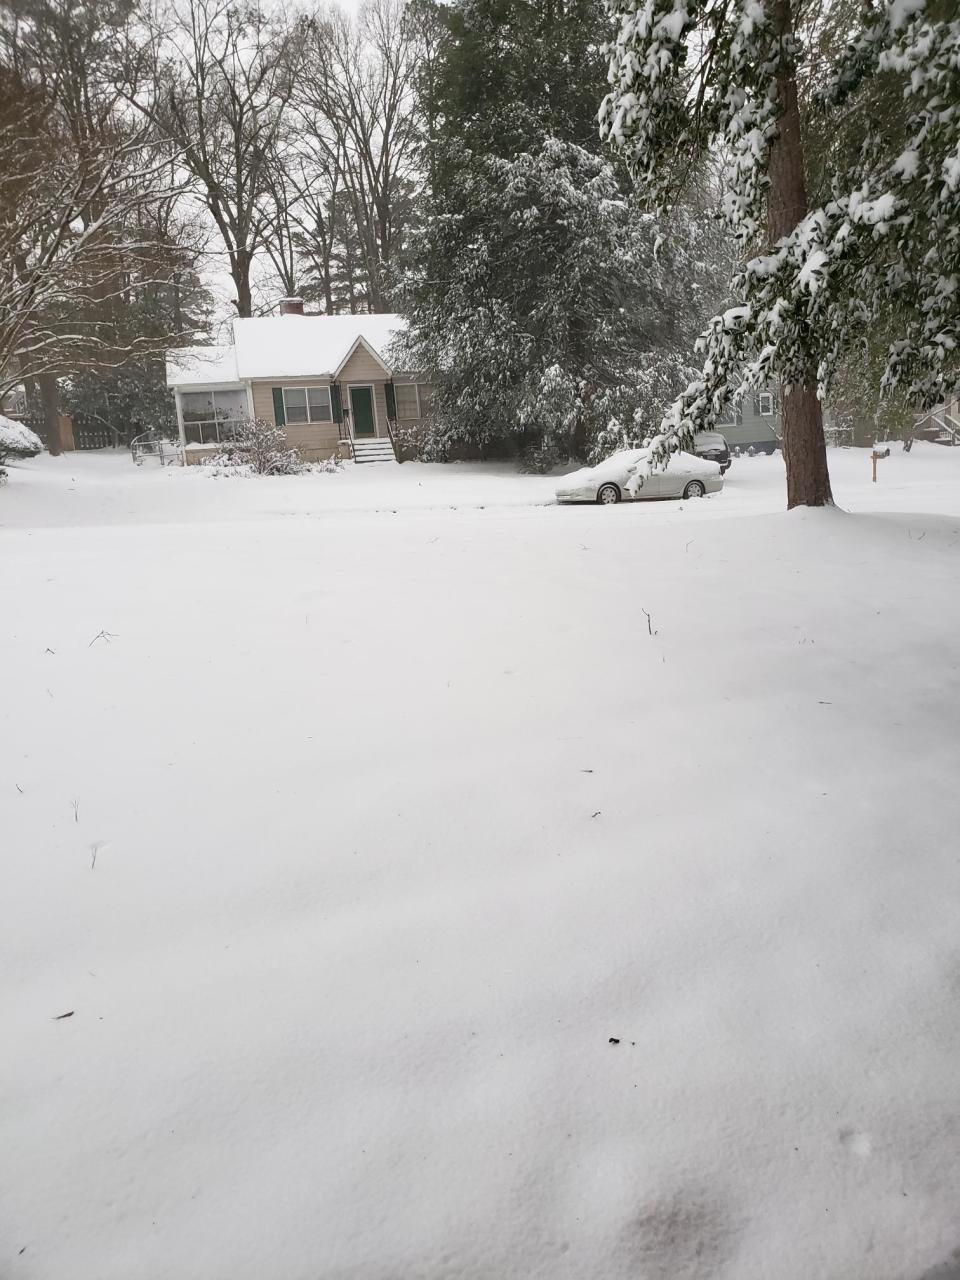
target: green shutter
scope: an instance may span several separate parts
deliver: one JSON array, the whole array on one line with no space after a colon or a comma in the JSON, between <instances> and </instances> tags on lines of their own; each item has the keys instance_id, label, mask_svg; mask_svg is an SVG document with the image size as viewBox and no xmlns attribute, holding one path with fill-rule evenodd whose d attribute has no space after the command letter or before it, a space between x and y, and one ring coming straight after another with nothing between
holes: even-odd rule
<instances>
[{"instance_id":1,"label":"green shutter","mask_svg":"<svg viewBox=\"0 0 960 1280\"><path fill-rule=\"evenodd\" d=\"M283 390L279 387L273 387L272 391L274 415L276 425L281 426L285 425L285 417L283 397Z\"/></svg>"},{"instance_id":2,"label":"green shutter","mask_svg":"<svg viewBox=\"0 0 960 1280\"><path fill-rule=\"evenodd\" d=\"M397 420L397 414L395 388L392 381L388 381L385 385L386 402L387 414L388 420L393 421Z\"/></svg>"},{"instance_id":3,"label":"green shutter","mask_svg":"<svg viewBox=\"0 0 960 1280\"><path fill-rule=\"evenodd\" d=\"M339 383L333 383L330 388L332 412L333 420L339 424L343 421L341 390Z\"/></svg>"}]
</instances>

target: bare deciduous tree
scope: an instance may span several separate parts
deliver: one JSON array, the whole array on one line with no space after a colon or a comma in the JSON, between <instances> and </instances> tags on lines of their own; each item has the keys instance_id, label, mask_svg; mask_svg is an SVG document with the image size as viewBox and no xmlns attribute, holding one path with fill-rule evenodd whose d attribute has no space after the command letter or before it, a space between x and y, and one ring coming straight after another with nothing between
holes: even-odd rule
<instances>
[{"instance_id":1,"label":"bare deciduous tree","mask_svg":"<svg viewBox=\"0 0 960 1280\"><path fill-rule=\"evenodd\" d=\"M387 307L387 275L402 245L405 221L409 215L409 192L417 181L418 124L413 84L417 38L415 29L405 21L404 6L397 0L371 0L352 24L340 11L313 19L310 52L304 65L297 96L307 127L305 142L313 150L315 167L337 177L331 215L325 215L321 234L330 242L320 245L320 256L330 262L337 206L347 205L363 264L369 310L382 311Z\"/></svg>"},{"instance_id":2,"label":"bare deciduous tree","mask_svg":"<svg viewBox=\"0 0 960 1280\"><path fill-rule=\"evenodd\" d=\"M275 219L279 157L290 121L286 111L296 84L304 53L302 22L286 22L282 12L269 16L256 6L242 8L226 0L191 0L156 11L150 18L151 37L145 46L132 48L127 65L128 95L174 146L219 232L236 292L237 315L252 315L251 266L269 238Z\"/></svg>"},{"instance_id":3,"label":"bare deciduous tree","mask_svg":"<svg viewBox=\"0 0 960 1280\"><path fill-rule=\"evenodd\" d=\"M168 334L133 334L121 322L132 292L167 280L182 262L169 214L165 234L159 234L158 211L175 196L168 157L158 149L148 127L135 127L127 116L110 70L128 9L121 1L72 6L64 0L34 0L0 11L0 393L22 382L43 412L50 449L57 451L58 376L83 369L116 367L140 353L173 341Z\"/></svg>"}]
</instances>

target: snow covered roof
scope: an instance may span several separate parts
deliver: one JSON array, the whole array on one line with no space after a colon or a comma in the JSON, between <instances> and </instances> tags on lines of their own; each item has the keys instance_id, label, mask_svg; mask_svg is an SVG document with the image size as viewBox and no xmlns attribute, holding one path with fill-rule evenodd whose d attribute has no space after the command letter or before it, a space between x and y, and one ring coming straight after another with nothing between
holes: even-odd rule
<instances>
[{"instance_id":1,"label":"snow covered roof","mask_svg":"<svg viewBox=\"0 0 960 1280\"><path fill-rule=\"evenodd\" d=\"M405 321L395 313L374 315L300 316L293 315L263 318L238 319L233 322L239 377L246 379L285 377L304 377L336 373L360 337L384 364L388 364L386 352L392 339L403 329Z\"/></svg>"},{"instance_id":2,"label":"snow covered roof","mask_svg":"<svg viewBox=\"0 0 960 1280\"><path fill-rule=\"evenodd\" d=\"M199 385L231 383L239 383L235 346L222 346L190 347L166 352L166 385L172 388Z\"/></svg>"},{"instance_id":3,"label":"snow covered roof","mask_svg":"<svg viewBox=\"0 0 960 1280\"><path fill-rule=\"evenodd\" d=\"M249 379L293 378L336 375L360 339L388 369L387 351L391 342L405 327L404 318L395 314L371 315L301 316L295 315L235 319L232 324L234 342L232 346L184 348L167 354L167 385L172 388L190 386L241 382Z\"/></svg>"}]
</instances>

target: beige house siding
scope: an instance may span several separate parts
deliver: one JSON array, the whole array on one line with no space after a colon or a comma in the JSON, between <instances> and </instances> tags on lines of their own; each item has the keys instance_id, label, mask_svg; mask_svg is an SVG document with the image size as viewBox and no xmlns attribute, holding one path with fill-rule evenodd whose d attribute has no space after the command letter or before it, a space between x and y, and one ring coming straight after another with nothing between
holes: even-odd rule
<instances>
[{"instance_id":1,"label":"beige house siding","mask_svg":"<svg viewBox=\"0 0 960 1280\"><path fill-rule=\"evenodd\" d=\"M349 389L351 384L373 385L377 436L383 438L389 437L386 392L387 378L380 364L362 346L348 360L337 380L340 384L344 410L350 410ZM307 424L286 424L284 430L289 443L309 461L329 458L338 452L348 457L349 445L340 439L340 425L335 422ZM250 382L254 416L274 424L273 387L305 387L330 386L330 377L318 377L263 379ZM414 428L420 426L420 419L400 419L399 426ZM398 377L395 381L412 382L418 380L410 377Z\"/></svg>"},{"instance_id":2,"label":"beige house siding","mask_svg":"<svg viewBox=\"0 0 960 1280\"><path fill-rule=\"evenodd\" d=\"M356 350L343 367L338 379L342 388L344 410L350 410L349 389L351 384L369 385L373 383L375 406L376 431L377 437L387 437L389 433L387 428L386 377L383 367L361 346Z\"/></svg>"},{"instance_id":3,"label":"beige house siding","mask_svg":"<svg viewBox=\"0 0 960 1280\"><path fill-rule=\"evenodd\" d=\"M309 461L315 461L333 456L339 449L345 456L348 451L340 440L338 423L322 423L318 424L302 424L286 425L284 429L285 435L290 445Z\"/></svg>"},{"instance_id":4,"label":"beige house siding","mask_svg":"<svg viewBox=\"0 0 960 1280\"><path fill-rule=\"evenodd\" d=\"M284 432L289 443L308 461L317 461L333 457L338 451L345 456L349 449L340 439L340 428L337 422L303 424L285 424ZM278 386L287 388L329 386L331 381L326 377L310 377L306 378L287 378L272 380L256 380L251 383L254 416L276 425L273 401L273 387Z\"/></svg>"},{"instance_id":5,"label":"beige house siding","mask_svg":"<svg viewBox=\"0 0 960 1280\"><path fill-rule=\"evenodd\" d=\"M353 382L372 382L385 380L386 375L382 366L361 345L352 355L342 369L338 380L344 383Z\"/></svg>"}]
</instances>

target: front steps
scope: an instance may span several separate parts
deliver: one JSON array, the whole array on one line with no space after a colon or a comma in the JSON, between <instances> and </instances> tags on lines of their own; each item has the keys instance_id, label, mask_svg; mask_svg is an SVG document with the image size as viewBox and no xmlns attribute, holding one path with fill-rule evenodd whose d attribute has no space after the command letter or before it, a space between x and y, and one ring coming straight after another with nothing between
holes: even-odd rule
<instances>
[{"instance_id":1,"label":"front steps","mask_svg":"<svg viewBox=\"0 0 960 1280\"><path fill-rule=\"evenodd\" d=\"M352 441L353 458L357 464L376 463L391 463L396 464L397 460L391 441L387 438L372 438Z\"/></svg>"}]
</instances>

